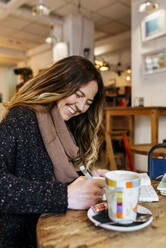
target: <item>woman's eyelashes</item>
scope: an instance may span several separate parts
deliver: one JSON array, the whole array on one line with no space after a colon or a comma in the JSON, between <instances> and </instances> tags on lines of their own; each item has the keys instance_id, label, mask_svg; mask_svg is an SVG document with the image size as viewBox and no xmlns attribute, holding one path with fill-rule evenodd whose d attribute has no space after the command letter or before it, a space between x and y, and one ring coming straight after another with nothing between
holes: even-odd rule
<instances>
[{"instance_id":1,"label":"woman's eyelashes","mask_svg":"<svg viewBox=\"0 0 166 248\"><path fill-rule=\"evenodd\" d=\"M92 103L92 101L87 101L86 103L89 107Z\"/></svg>"},{"instance_id":2,"label":"woman's eyelashes","mask_svg":"<svg viewBox=\"0 0 166 248\"><path fill-rule=\"evenodd\" d=\"M75 94L77 98L80 98L84 96L80 93L78 92L77 92Z\"/></svg>"},{"instance_id":3,"label":"woman's eyelashes","mask_svg":"<svg viewBox=\"0 0 166 248\"><path fill-rule=\"evenodd\" d=\"M77 98L84 98L86 96L80 92L76 92L75 94ZM86 105L89 106L91 105L93 101L88 99L87 98Z\"/></svg>"}]
</instances>

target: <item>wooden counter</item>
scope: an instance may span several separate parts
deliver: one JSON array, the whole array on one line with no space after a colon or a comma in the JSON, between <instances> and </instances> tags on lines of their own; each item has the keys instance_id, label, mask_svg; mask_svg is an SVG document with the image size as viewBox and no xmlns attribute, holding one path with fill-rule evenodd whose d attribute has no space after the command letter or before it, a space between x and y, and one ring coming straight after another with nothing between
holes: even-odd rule
<instances>
[{"instance_id":1,"label":"wooden counter","mask_svg":"<svg viewBox=\"0 0 166 248\"><path fill-rule=\"evenodd\" d=\"M114 163L112 149L110 141L110 139L113 128L112 126L113 118L119 116L127 116L129 120L128 131L129 129L129 136L130 148L132 152L144 155L147 155L153 145L158 144L159 122L159 117L162 116L166 116L166 107L157 107L153 106L151 107L106 107L105 110L106 125L105 129L106 151L106 160L107 164L109 162L113 164L114 165L109 168L112 169L116 169ZM139 144L139 145L134 143L134 126L135 116L144 116L142 115L150 116L151 120L151 143L149 144Z\"/></svg>"},{"instance_id":2,"label":"wooden counter","mask_svg":"<svg viewBox=\"0 0 166 248\"><path fill-rule=\"evenodd\" d=\"M165 248L166 244L166 197L162 196L159 196L160 202L148 203L141 204L151 210L154 218L153 222L149 226L137 231L131 232L120 232L108 230L104 229L100 227L96 227L87 217L87 211L75 211L70 210L65 214L43 214L38 221L37 230L38 248L123 248L138 248L142 247L149 248ZM156 188L159 182L154 182L153 184Z\"/></svg>"}]
</instances>

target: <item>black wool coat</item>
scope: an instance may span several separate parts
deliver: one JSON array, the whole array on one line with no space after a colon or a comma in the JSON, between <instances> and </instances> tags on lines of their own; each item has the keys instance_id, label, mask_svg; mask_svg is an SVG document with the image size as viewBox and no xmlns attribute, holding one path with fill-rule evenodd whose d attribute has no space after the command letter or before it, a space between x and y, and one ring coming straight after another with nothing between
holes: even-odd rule
<instances>
[{"instance_id":1,"label":"black wool coat","mask_svg":"<svg viewBox=\"0 0 166 248\"><path fill-rule=\"evenodd\" d=\"M0 248L26 248L35 247L36 243L36 223L41 213L65 213L67 209L67 185L54 180L53 166L45 147L38 127L36 116L34 112L24 107L15 107L10 111L6 117L0 124Z\"/></svg>"}]
</instances>

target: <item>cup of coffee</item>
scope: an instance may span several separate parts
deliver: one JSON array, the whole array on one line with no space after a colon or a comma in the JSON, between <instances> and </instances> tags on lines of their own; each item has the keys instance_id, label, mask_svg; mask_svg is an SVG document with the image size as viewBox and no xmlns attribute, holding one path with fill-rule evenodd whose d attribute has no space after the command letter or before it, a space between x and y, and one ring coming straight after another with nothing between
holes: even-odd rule
<instances>
[{"instance_id":1,"label":"cup of coffee","mask_svg":"<svg viewBox=\"0 0 166 248\"><path fill-rule=\"evenodd\" d=\"M129 171L117 170L113 171L110 171L106 173L105 178L105 190L108 208L108 215L111 220L115 222L127 224L127 223L131 223L136 220L138 201L139 197L140 179L139 175L137 173Z\"/></svg>"}]
</instances>

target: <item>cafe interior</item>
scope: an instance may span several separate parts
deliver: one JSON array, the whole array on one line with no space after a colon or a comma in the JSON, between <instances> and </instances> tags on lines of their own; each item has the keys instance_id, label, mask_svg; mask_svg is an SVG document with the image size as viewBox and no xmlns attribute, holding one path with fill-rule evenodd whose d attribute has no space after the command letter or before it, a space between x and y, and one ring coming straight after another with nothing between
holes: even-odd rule
<instances>
[{"instance_id":1,"label":"cafe interior","mask_svg":"<svg viewBox=\"0 0 166 248\"><path fill-rule=\"evenodd\" d=\"M166 139L166 86L165 82L166 72L166 0L160 0L147 1L143 0L24 0L0 0L0 91L1 113L3 113L3 102L8 102L23 83L47 68L60 59L72 55L84 56L93 62L97 69L101 72L105 89L104 127L105 137L96 165L109 170L126 170L149 174L151 179L159 176L166 171L163 167L164 163L158 166L158 171L153 174L150 170L150 163L154 159L164 161L166 150L164 146ZM38 247L74 248L99 247L140 247L144 242L146 247L165 247L164 226L166 215L164 208L166 202L163 196L158 192L159 202L143 204L153 213L153 221L147 229L138 231L138 235L130 234L121 235L121 230L115 228L107 231L88 222L86 215L80 211L68 213L66 221L71 227L64 230L65 222L62 216L44 216L38 222ZM76 229L72 222L72 218L81 218L81 222L75 223ZM152 157L152 149L159 144ZM160 246L156 236L161 237ZM59 232L57 223L54 227L54 222L59 223ZM154 239L150 245L150 238ZM156 189L157 185L155 181L154 188Z\"/></svg>"}]
</instances>

